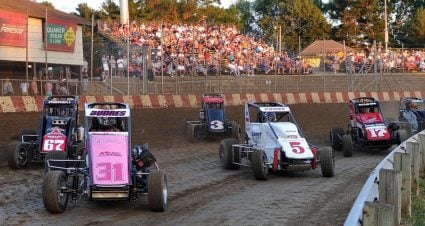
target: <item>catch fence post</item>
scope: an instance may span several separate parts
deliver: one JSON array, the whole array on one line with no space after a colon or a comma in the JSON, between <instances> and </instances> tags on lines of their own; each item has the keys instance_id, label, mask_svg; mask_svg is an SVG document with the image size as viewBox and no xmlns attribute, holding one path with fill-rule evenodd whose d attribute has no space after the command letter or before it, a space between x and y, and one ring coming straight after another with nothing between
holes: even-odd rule
<instances>
[{"instance_id":1,"label":"catch fence post","mask_svg":"<svg viewBox=\"0 0 425 226\"><path fill-rule=\"evenodd\" d=\"M381 169L379 172L379 187L378 185L379 193L379 203L393 205L394 207L392 217L393 215L393 225L399 225L401 217L401 174L399 171L387 169Z\"/></svg>"},{"instance_id":2,"label":"catch fence post","mask_svg":"<svg viewBox=\"0 0 425 226\"><path fill-rule=\"evenodd\" d=\"M422 160L422 156L420 156L419 149L419 143L415 141L409 141L407 142L406 143L406 151L411 154L412 172L411 186L412 194L416 196L419 194L419 173L420 163Z\"/></svg>"},{"instance_id":3,"label":"catch fence post","mask_svg":"<svg viewBox=\"0 0 425 226\"><path fill-rule=\"evenodd\" d=\"M363 218L362 216L363 222L362 226L383 226L394 225L393 220L394 222L393 214L394 210L394 206L387 204L380 203L374 202L370 202L366 201L364 205L363 212Z\"/></svg>"},{"instance_id":4,"label":"catch fence post","mask_svg":"<svg viewBox=\"0 0 425 226\"><path fill-rule=\"evenodd\" d=\"M411 155L406 153L401 153L397 152L395 153L394 154L394 170L402 172L401 173L401 217L411 218Z\"/></svg>"},{"instance_id":5,"label":"catch fence post","mask_svg":"<svg viewBox=\"0 0 425 226\"><path fill-rule=\"evenodd\" d=\"M421 152L422 161L421 166L421 170L420 174L421 176L425 176L425 131L421 131L423 132L418 133L418 140L420 144Z\"/></svg>"}]
</instances>

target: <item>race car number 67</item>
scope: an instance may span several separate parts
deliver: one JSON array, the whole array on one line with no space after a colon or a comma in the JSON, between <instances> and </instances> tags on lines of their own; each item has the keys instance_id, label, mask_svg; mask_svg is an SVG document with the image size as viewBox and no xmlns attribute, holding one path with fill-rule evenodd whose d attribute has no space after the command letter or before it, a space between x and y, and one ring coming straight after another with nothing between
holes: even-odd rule
<instances>
[{"instance_id":1,"label":"race car number 67","mask_svg":"<svg viewBox=\"0 0 425 226\"><path fill-rule=\"evenodd\" d=\"M43 146L43 150L48 151L62 151L63 149L64 140L48 139L49 140L45 140Z\"/></svg>"},{"instance_id":2,"label":"race car number 67","mask_svg":"<svg viewBox=\"0 0 425 226\"><path fill-rule=\"evenodd\" d=\"M215 121L211 121L210 124L210 128L213 129L223 129L224 127L223 122L218 120L213 120Z\"/></svg>"}]
</instances>

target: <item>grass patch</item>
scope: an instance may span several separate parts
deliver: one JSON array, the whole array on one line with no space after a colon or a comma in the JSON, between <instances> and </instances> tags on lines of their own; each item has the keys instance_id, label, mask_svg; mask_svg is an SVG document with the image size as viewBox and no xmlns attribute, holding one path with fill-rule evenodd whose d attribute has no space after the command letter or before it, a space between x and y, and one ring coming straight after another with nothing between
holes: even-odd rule
<instances>
[{"instance_id":1,"label":"grass patch","mask_svg":"<svg viewBox=\"0 0 425 226\"><path fill-rule=\"evenodd\" d=\"M409 220L408 225L417 226L425 226L425 181L424 179L420 179L419 188L419 195L417 196L412 196L412 218Z\"/></svg>"}]
</instances>

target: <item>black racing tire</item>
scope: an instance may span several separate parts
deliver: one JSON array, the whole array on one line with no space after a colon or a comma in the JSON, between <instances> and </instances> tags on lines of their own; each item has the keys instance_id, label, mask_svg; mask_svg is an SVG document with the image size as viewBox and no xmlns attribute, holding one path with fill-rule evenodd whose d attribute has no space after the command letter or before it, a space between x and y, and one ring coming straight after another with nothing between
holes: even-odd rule
<instances>
[{"instance_id":1,"label":"black racing tire","mask_svg":"<svg viewBox=\"0 0 425 226\"><path fill-rule=\"evenodd\" d=\"M8 145L7 154L8 164L10 168L15 169L19 169L27 166L31 160L31 157L29 147L31 147L27 144L23 143L19 141L13 141Z\"/></svg>"},{"instance_id":2,"label":"black racing tire","mask_svg":"<svg viewBox=\"0 0 425 226\"><path fill-rule=\"evenodd\" d=\"M186 131L186 137L189 142L195 143L197 141L196 126L193 124L188 124Z\"/></svg>"},{"instance_id":3,"label":"black racing tire","mask_svg":"<svg viewBox=\"0 0 425 226\"><path fill-rule=\"evenodd\" d=\"M330 140L332 148L336 150L341 151L342 149L342 137L344 134L344 130L341 128L331 128L330 133Z\"/></svg>"},{"instance_id":4,"label":"black racing tire","mask_svg":"<svg viewBox=\"0 0 425 226\"><path fill-rule=\"evenodd\" d=\"M330 177L334 176L335 161L334 160L333 151L331 147L323 147L319 149L320 161L322 175L325 177Z\"/></svg>"},{"instance_id":5,"label":"black racing tire","mask_svg":"<svg viewBox=\"0 0 425 226\"><path fill-rule=\"evenodd\" d=\"M64 193L61 189L66 188L67 178L64 172L57 170L49 171L44 177L42 188L42 196L44 205L47 211L51 213L60 213L64 212L67 206L68 202L68 193Z\"/></svg>"},{"instance_id":6,"label":"black racing tire","mask_svg":"<svg viewBox=\"0 0 425 226\"><path fill-rule=\"evenodd\" d=\"M349 135L343 135L342 139L343 145L343 149L342 147L343 153L343 155L346 157L351 157L353 153L353 146L352 137Z\"/></svg>"},{"instance_id":7,"label":"black racing tire","mask_svg":"<svg viewBox=\"0 0 425 226\"><path fill-rule=\"evenodd\" d=\"M236 164L233 162L240 163L240 158L239 151L233 151L232 145L239 143L236 139L232 138L226 138L228 139L224 139L220 142L219 151L219 157L221 165L224 169L236 170L240 168L240 165Z\"/></svg>"},{"instance_id":8,"label":"black racing tire","mask_svg":"<svg viewBox=\"0 0 425 226\"><path fill-rule=\"evenodd\" d=\"M168 194L167 177L165 173L159 170L154 170L149 173L148 186L148 200L149 206L151 211L160 212L164 211L167 209L168 205Z\"/></svg>"},{"instance_id":9,"label":"black racing tire","mask_svg":"<svg viewBox=\"0 0 425 226\"><path fill-rule=\"evenodd\" d=\"M265 162L267 161L267 157L264 151L262 150L254 150L252 153L251 165L254 177L258 180L267 180L268 176L268 171L269 171L268 167Z\"/></svg>"},{"instance_id":10,"label":"black racing tire","mask_svg":"<svg viewBox=\"0 0 425 226\"><path fill-rule=\"evenodd\" d=\"M241 130L240 125L235 122L232 122L231 137L235 139L239 142L240 142L241 138Z\"/></svg>"},{"instance_id":11,"label":"black racing tire","mask_svg":"<svg viewBox=\"0 0 425 226\"><path fill-rule=\"evenodd\" d=\"M409 135L407 131L402 129L400 130L398 130L397 133L398 144L401 144L402 143L409 138Z\"/></svg>"},{"instance_id":12,"label":"black racing tire","mask_svg":"<svg viewBox=\"0 0 425 226\"><path fill-rule=\"evenodd\" d=\"M18 135L17 139L19 140L17 141L24 142L32 142L37 140L37 137L33 136L29 137L25 137L25 135L37 135L36 131L28 129L23 129L25 130L22 130L20 135Z\"/></svg>"},{"instance_id":13,"label":"black racing tire","mask_svg":"<svg viewBox=\"0 0 425 226\"><path fill-rule=\"evenodd\" d=\"M48 167L47 160L64 160L68 159L67 153L63 151L49 151L51 152L47 152L45 156L44 163L45 164L44 169L45 173L46 173L50 170ZM50 163L54 165L52 166L62 167L66 167L66 163L64 162L53 162L55 163ZM56 169L51 169L54 170Z\"/></svg>"}]
</instances>

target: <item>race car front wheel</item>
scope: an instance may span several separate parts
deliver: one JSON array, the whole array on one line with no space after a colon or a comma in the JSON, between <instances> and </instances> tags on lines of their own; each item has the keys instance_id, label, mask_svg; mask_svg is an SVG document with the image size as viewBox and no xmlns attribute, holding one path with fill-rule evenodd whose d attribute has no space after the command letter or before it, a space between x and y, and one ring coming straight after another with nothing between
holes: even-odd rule
<instances>
[{"instance_id":1,"label":"race car front wheel","mask_svg":"<svg viewBox=\"0 0 425 226\"><path fill-rule=\"evenodd\" d=\"M43 203L47 211L51 213L60 213L64 212L67 206L68 200L68 193L65 192L67 188L67 177L63 171L53 170L55 171L49 171L45 176L43 181L42 190Z\"/></svg>"},{"instance_id":2,"label":"race car front wheel","mask_svg":"<svg viewBox=\"0 0 425 226\"><path fill-rule=\"evenodd\" d=\"M350 135L343 135L342 139L343 143L343 153L345 157L351 157L353 153L353 144L352 139Z\"/></svg>"},{"instance_id":3,"label":"race car front wheel","mask_svg":"<svg viewBox=\"0 0 425 226\"><path fill-rule=\"evenodd\" d=\"M168 194L167 177L165 173L159 170L154 170L149 173L148 188L148 200L151 211L164 211L167 209L168 203Z\"/></svg>"},{"instance_id":4,"label":"race car front wheel","mask_svg":"<svg viewBox=\"0 0 425 226\"><path fill-rule=\"evenodd\" d=\"M255 150L252 152L252 156L251 165L254 177L258 180L266 180L268 175L268 169L269 171L267 164L267 157L264 151L262 150Z\"/></svg>"}]
</instances>

